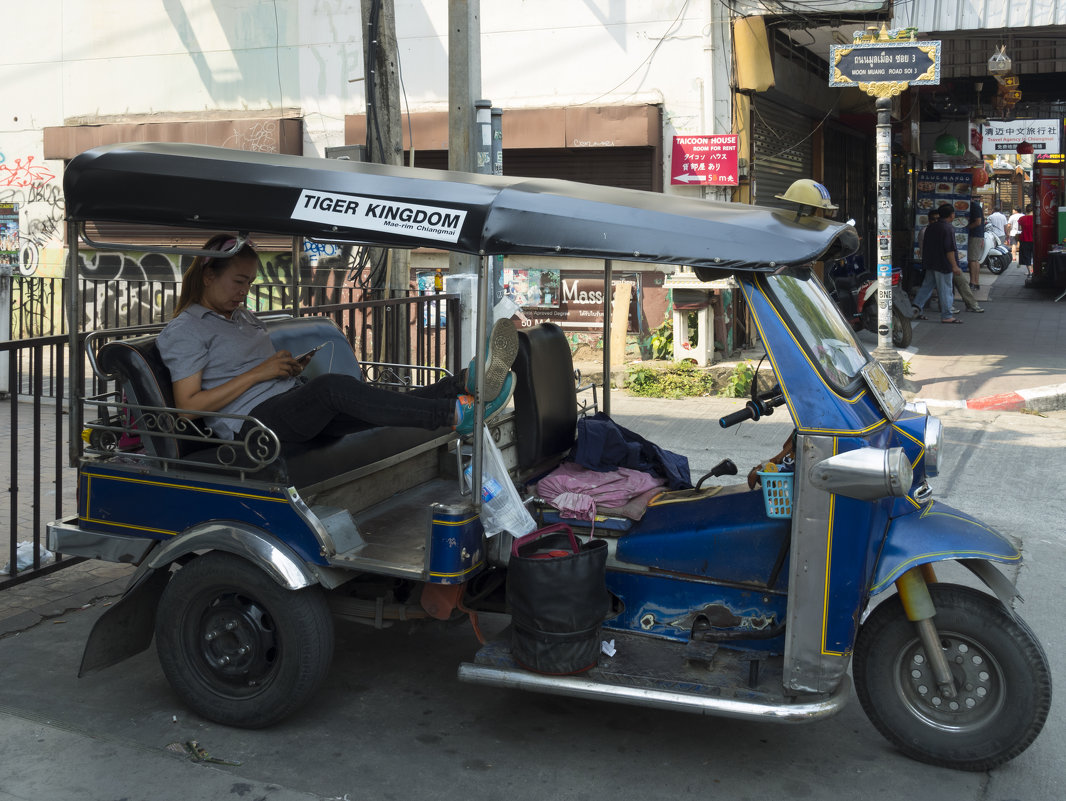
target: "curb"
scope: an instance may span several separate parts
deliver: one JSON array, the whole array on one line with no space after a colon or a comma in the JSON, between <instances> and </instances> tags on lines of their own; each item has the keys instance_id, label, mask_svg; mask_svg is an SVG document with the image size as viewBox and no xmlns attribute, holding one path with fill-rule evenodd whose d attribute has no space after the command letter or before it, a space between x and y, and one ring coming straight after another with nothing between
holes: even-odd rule
<instances>
[{"instance_id":1,"label":"curb","mask_svg":"<svg viewBox=\"0 0 1066 801\"><path fill-rule=\"evenodd\" d=\"M986 411L1021 411L1025 410L1043 412L1066 409L1066 384L1053 385L998 394L975 399L963 400L945 400L923 399L928 406L959 408Z\"/></svg>"}]
</instances>

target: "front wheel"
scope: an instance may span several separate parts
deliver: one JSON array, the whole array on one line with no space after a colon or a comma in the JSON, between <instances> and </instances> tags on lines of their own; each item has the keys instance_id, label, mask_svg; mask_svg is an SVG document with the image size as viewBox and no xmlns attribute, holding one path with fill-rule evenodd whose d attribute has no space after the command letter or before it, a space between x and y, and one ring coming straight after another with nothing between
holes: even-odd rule
<instances>
[{"instance_id":1,"label":"front wheel","mask_svg":"<svg viewBox=\"0 0 1066 801\"><path fill-rule=\"evenodd\" d=\"M273 724L298 709L319 686L329 670L333 649L333 628L329 609L321 588L316 586L294 591L283 588L260 569L244 559L227 553L212 552L195 559L174 573L160 600L156 621L157 652L164 674L181 699L200 716L229 726L259 728Z\"/></svg>"},{"instance_id":2,"label":"front wheel","mask_svg":"<svg viewBox=\"0 0 1066 801\"><path fill-rule=\"evenodd\" d=\"M898 595L877 606L861 629L856 642L853 667L857 695L869 719L887 739L912 758L935 765L975 771L988 770L1010 760L1029 746L1043 728L1051 702L1051 681L1046 656L1032 631L1019 619L1012 617L997 599L963 586L934 584L928 587L936 609L934 621L954 679L956 696L948 699L940 692L914 624L906 618Z\"/></svg>"},{"instance_id":3,"label":"front wheel","mask_svg":"<svg viewBox=\"0 0 1066 801\"><path fill-rule=\"evenodd\" d=\"M991 273L997 275L1001 274L1009 265L1008 257L998 253L991 256L987 261L987 266Z\"/></svg>"}]
</instances>

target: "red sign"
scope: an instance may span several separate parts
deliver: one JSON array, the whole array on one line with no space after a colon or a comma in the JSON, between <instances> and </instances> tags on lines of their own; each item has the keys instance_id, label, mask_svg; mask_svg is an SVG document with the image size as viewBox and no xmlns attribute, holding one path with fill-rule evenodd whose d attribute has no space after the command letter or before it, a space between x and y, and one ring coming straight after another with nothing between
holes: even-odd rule
<instances>
[{"instance_id":1,"label":"red sign","mask_svg":"<svg viewBox=\"0 0 1066 801\"><path fill-rule=\"evenodd\" d=\"M739 184L738 171L738 135L712 135L674 136L673 140L671 170L671 185L720 185L735 186Z\"/></svg>"}]
</instances>

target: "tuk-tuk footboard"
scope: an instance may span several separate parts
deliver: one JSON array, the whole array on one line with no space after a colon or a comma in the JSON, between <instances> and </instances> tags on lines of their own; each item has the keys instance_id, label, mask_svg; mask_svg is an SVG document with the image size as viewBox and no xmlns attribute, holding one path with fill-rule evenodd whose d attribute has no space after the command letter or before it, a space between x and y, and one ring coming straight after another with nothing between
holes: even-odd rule
<instances>
[{"instance_id":1,"label":"tuk-tuk footboard","mask_svg":"<svg viewBox=\"0 0 1066 801\"><path fill-rule=\"evenodd\" d=\"M601 654L598 664L584 674L564 676L544 675L525 670L513 660L507 639L493 641L479 650L473 663L462 663L457 674L461 680L471 683L690 712L706 715L787 723L805 722L832 716L842 709L851 692L851 681L846 677L831 693L801 696L785 695L783 688L781 658L750 651L720 648L703 643L681 644L639 635L611 632L617 654L613 658Z\"/></svg>"}]
</instances>

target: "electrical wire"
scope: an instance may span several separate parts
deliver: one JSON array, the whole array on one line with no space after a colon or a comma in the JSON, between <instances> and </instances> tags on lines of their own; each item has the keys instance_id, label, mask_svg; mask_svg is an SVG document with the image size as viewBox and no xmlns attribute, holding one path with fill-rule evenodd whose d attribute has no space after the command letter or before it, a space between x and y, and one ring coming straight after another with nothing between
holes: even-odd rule
<instances>
[{"instance_id":1,"label":"electrical wire","mask_svg":"<svg viewBox=\"0 0 1066 801\"><path fill-rule=\"evenodd\" d=\"M672 32L677 29L689 5L690 0L686 0L663 36L659 38L655 45L643 60L620 82L610 89L596 97L575 105L587 105L595 102L611 94L625 84L645 66L650 67L650 62L664 42L670 38Z\"/></svg>"},{"instance_id":2,"label":"electrical wire","mask_svg":"<svg viewBox=\"0 0 1066 801\"><path fill-rule=\"evenodd\" d=\"M275 63L279 94L279 110L284 108L284 98L280 66L280 24L277 5L277 0L273 0L273 8L275 20Z\"/></svg>"},{"instance_id":3,"label":"electrical wire","mask_svg":"<svg viewBox=\"0 0 1066 801\"><path fill-rule=\"evenodd\" d=\"M806 136L774 154L770 155L759 154L759 158L766 160L777 158L801 145L823 126L831 114L835 111L840 99L839 93L833 104L823 117L811 130ZM779 140L782 138L775 128L769 125L760 113L756 105L752 102L751 107L752 111L757 115L765 128L776 136Z\"/></svg>"},{"instance_id":4,"label":"electrical wire","mask_svg":"<svg viewBox=\"0 0 1066 801\"><path fill-rule=\"evenodd\" d=\"M407 166L414 167L415 153L416 151L413 136L413 132L411 116L405 85L403 78L402 63L399 52L398 46L396 56L398 78L401 91L407 116L408 134L410 144L408 164Z\"/></svg>"}]
</instances>

